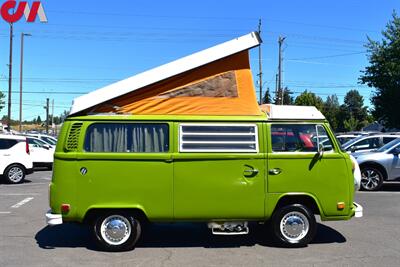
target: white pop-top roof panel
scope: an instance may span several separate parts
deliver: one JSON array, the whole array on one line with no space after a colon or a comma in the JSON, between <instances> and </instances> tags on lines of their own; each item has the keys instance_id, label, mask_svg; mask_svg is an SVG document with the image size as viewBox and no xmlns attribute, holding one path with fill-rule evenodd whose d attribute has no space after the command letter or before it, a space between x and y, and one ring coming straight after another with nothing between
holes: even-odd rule
<instances>
[{"instance_id":1,"label":"white pop-top roof panel","mask_svg":"<svg viewBox=\"0 0 400 267\"><path fill-rule=\"evenodd\" d=\"M318 120L321 119L325 119L325 117L316 107L312 106L305 106L283 105L275 105L271 104L267 106L269 106L268 119L275 120L273 119L302 120L310 120L314 119Z\"/></svg>"},{"instance_id":2,"label":"white pop-top roof panel","mask_svg":"<svg viewBox=\"0 0 400 267\"><path fill-rule=\"evenodd\" d=\"M251 33L215 46L190 55L160 66L107 86L89 93L81 96L74 99L70 114L71 115L90 108L107 101L136 90L155 83L196 68L226 57L249 49L259 45L261 40L257 32L251 32Z\"/></svg>"}]
</instances>

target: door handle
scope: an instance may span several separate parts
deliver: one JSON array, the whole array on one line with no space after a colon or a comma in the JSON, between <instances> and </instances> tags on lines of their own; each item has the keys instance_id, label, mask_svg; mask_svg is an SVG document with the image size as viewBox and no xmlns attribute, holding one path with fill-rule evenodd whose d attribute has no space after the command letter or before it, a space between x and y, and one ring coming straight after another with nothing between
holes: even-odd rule
<instances>
[{"instance_id":1,"label":"door handle","mask_svg":"<svg viewBox=\"0 0 400 267\"><path fill-rule=\"evenodd\" d=\"M273 168L275 169L270 169L269 172L270 175L277 175L281 173L282 171L282 170L278 168Z\"/></svg>"},{"instance_id":2,"label":"door handle","mask_svg":"<svg viewBox=\"0 0 400 267\"><path fill-rule=\"evenodd\" d=\"M257 169L248 169L244 170L244 176L252 178L250 177L252 177L256 176L259 172L259 170Z\"/></svg>"}]
</instances>

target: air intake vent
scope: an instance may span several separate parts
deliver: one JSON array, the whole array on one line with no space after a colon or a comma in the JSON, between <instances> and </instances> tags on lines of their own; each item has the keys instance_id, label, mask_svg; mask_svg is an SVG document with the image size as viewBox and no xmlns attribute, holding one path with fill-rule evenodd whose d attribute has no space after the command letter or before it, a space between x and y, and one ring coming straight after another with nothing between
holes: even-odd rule
<instances>
[{"instance_id":1,"label":"air intake vent","mask_svg":"<svg viewBox=\"0 0 400 267\"><path fill-rule=\"evenodd\" d=\"M66 150L71 151L76 151L78 147L78 143L80 132L82 125L82 123L74 123L71 127L69 132L68 137L66 144Z\"/></svg>"}]
</instances>

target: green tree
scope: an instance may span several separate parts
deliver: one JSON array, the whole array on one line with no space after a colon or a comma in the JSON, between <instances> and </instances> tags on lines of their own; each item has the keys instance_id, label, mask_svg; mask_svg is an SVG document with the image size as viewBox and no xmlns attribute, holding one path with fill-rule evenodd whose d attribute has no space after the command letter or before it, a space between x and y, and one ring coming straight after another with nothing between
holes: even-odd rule
<instances>
[{"instance_id":1,"label":"green tree","mask_svg":"<svg viewBox=\"0 0 400 267\"><path fill-rule=\"evenodd\" d=\"M323 105L324 103L321 97L318 96L311 92L309 92L306 90L298 96L296 98L294 103L296 104L294 105L305 106L315 106L318 110L322 111L323 109Z\"/></svg>"},{"instance_id":2,"label":"green tree","mask_svg":"<svg viewBox=\"0 0 400 267\"><path fill-rule=\"evenodd\" d=\"M357 90L351 90L346 93L346 95L344 99L344 107L348 114L346 115L345 119L348 120L352 117L358 122L358 124L355 130L359 130L363 127L368 123L368 112L367 107L364 106L364 101L363 96L361 96Z\"/></svg>"},{"instance_id":3,"label":"green tree","mask_svg":"<svg viewBox=\"0 0 400 267\"><path fill-rule=\"evenodd\" d=\"M36 122L37 124L41 124L42 121L40 116L38 116L36 120Z\"/></svg>"},{"instance_id":4,"label":"green tree","mask_svg":"<svg viewBox=\"0 0 400 267\"><path fill-rule=\"evenodd\" d=\"M267 90L264 95L262 99L262 104L268 104L272 103L272 98L271 100L270 91L268 87Z\"/></svg>"},{"instance_id":5,"label":"green tree","mask_svg":"<svg viewBox=\"0 0 400 267\"><path fill-rule=\"evenodd\" d=\"M338 120L338 116L340 111L340 107L338 99L338 97L334 94L335 95L328 96L325 102L324 101L322 112L329 122L334 131L336 131L337 130L339 125Z\"/></svg>"},{"instance_id":6,"label":"green tree","mask_svg":"<svg viewBox=\"0 0 400 267\"><path fill-rule=\"evenodd\" d=\"M350 118L346 120L344 120L344 130L347 131L351 131L358 130L358 128L359 122L354 117L350 116Z\"/></svg>"},{"instance_id":7,"label":"green tree","mask_svg":"<svg viewBox=\"0 0 400 267\"><path fill-rule=\"evenodd\" d=\"M292 95L294 93L287 87L286 87L283 93L283 104L286 105L293 105L294 103L294 99Z\"/></svg>"},{"instance_id":8,"label":"green tree","mask_svg":"<svg viewBox=\"0 0 400 267\"><path fill-rule=\"evenodd\" d=\"M280 104L287 105L293 105L294 103L294 99L292 96L293 92L287 87L285 87L284 90L280 90L279 89L276 96L274 99L274 103L280 105ZM283 91L283 103L281 97L282 95L282 91Z\"/></svg>"},{"instance_id":9,"label":"green tree","mask_svg":"<svg viewBox=\"0 0 400 267\"><path fill-rule=\"evenodd\" d=\"M5 97L5 96L1 91L0 94L0 111L4 108L5 104L5 101L3 100Z\"/></svg>"},{"instance_id":10,"label":"green tree","mask_svg":"<svg viewBox=\"0 0 400 267\"><path fill-rule=\"evenodd\" d=\"M372 113L376 119L383 122L385 126L392 128L400 128L400 112L398 112L398 104L400 101L400 17L393 11L392 19L387 24L385 29L382 33L383 37L381 41L375 41L370 38L369 37L366 46L368 54L369 65L364 70L360 78L361 83L368 85L368 86L376 89L371 99L371 101L374 107Z\"/></svg>"}]
</instances>

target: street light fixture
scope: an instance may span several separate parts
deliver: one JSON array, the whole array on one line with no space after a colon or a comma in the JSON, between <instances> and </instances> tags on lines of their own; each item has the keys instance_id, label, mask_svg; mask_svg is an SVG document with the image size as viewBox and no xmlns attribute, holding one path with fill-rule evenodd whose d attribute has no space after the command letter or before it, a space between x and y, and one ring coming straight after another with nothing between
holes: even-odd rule
<instances>
[{"instance_id":1,"label":"street light fixture","mask_svg":"<svg viewBox=\"0 0 400 267\"><path fill-rule=\"evenodd\" d=\"M21 54L20 73L20 95L19 120L19 130L21 133L22 129L22 100L23 76L23 62L24 44L24 37L27 36L33 36L30 34L21 32Z\"/></svg>"}]
</instances>

